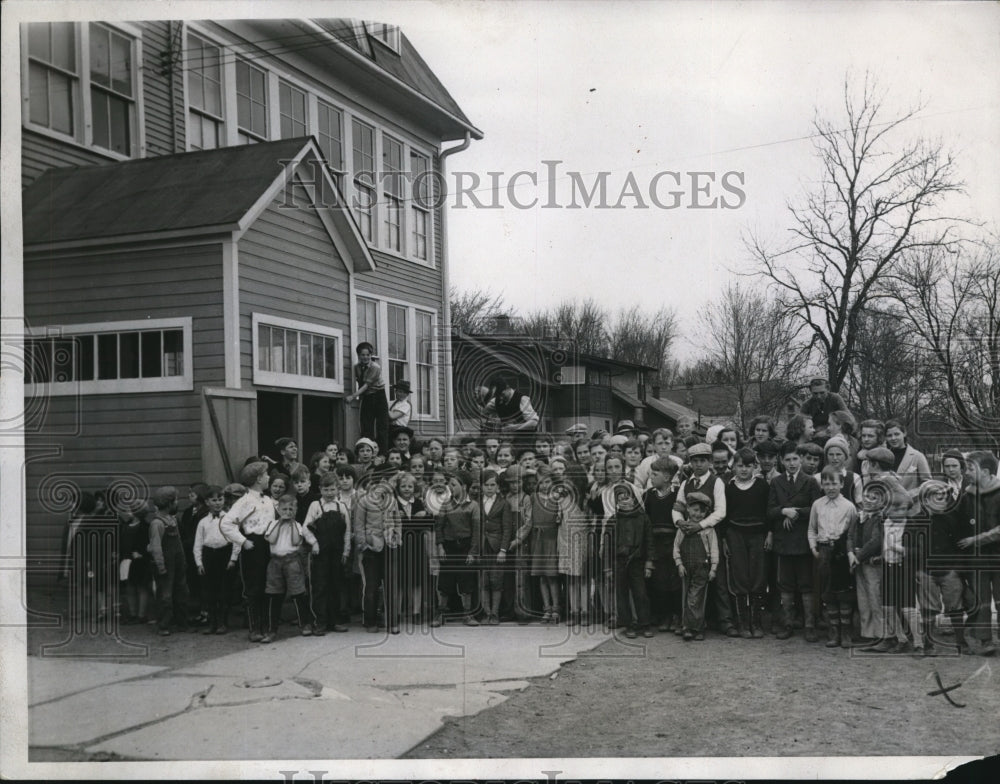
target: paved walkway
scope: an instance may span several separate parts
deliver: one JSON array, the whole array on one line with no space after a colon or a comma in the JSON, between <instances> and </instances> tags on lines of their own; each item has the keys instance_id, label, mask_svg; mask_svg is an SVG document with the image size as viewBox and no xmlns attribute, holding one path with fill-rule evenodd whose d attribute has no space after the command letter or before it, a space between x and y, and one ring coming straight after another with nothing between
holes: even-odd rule
<instances>
[{"instance_id":1,"label":"paved walkway","mask_svg":"<svg viewBox=\"0 0 1000 784\"><path fill-rule=\"evenodd\" d=\"M527 679L549 675L566 662L610 639L602 630L573 631L565 627L504 625L503 630L452 626L391 636L366 634L362 629L318 638L288 637L269 645L250 645L244 650L175 667L94 659L29 656L29 746L87 754L110 753L126 758L156 760L397 758L440 728L447 716L470 716L504 701L509 694L527 687Z\"/></svg>"}]
</instances>

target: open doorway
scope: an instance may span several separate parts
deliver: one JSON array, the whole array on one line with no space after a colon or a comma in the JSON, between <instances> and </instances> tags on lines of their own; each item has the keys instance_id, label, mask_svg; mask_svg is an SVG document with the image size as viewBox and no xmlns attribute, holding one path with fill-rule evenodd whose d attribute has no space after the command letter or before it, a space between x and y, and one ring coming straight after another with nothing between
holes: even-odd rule
<instances>
[{"instance_id":1,"label":"open doorway","mask_svg":"<svg viewBox=\"0 0 1000 784\"><path fill-rule=\"evenodd\" d=\"M299 395L282 393L259 391L257 397L257 414L258 454L270 456L277 461L282 460L273 443L279 438L285 436L296 438L297 428L297 412L296 407Z\"/></svg>"},{"instance_id":2,"label":"open doorway","mask_svg":"<svg viewBox=\"0 0 1000 784\"><path fill-rule=\"evenodd\" d=\"M307 461L314 452L321 451L332 441L336 441L343 446L343 401L337 398L302 394L302 439L301 459Z\"/></svg>"}]
</instances>

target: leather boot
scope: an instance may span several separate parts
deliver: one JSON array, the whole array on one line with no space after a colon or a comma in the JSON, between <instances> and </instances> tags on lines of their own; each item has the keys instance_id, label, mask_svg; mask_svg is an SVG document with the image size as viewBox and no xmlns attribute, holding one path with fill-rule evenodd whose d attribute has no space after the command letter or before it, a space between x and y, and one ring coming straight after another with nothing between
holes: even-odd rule
<instances>
[{"instance_id":1,"label":"leather boot","mask_svg":"<svg viewBox=\"0 0 1000 784\"><path fill-rule=\"evenodd\" d=\"M776 638L782 640L790 638L792 635L793 617L795 598L793 593L788 593L782 592L781 597L781 614Z\"/></svg>"},{"instance_id":2,"label":"leather boot","mask_svg":"<svg viewBox=\"0 0 1000 784\"><path fill-rule=\"evenodd\" d=\"M751 636L758 639L764 637L764 631L762 625L762 612L765 599L760 595L751 595L748 597L749 603L749 617Z\"/></svg>"},{"instance_id":3,"label":"leather boot","mask_svg":"<svg viewBox=\"0 0 1000 784\"><path fill-rule=\"evenodd\" d=\"M443 622L443 613L444 609L448 604L449 597L439 592L437 594L437 601L434 607L433 617L430 623L431 627L436 628L441 626Z\"/></svg>"},{"instance_id":4,"label":"leather boot","mask_svg":"<svg viewBox=\"0 0 1000 784\"><path fill-rule=\"evenodd\" d=\"M813 643L818 641L818 637L815 624L817 602L815 593L803 593L802 598L803 612L805 627L805 638L807 642Z\"/></svg>"},{"instance_id":5,"label":"leather boot","mask_svg":"<svg viewBox=\"0 0 1000 784\"><path fill-rule=\"evenodd\" d=\"M840 617L840 647L847 649L852 647L854 643L853 624L853 608L850 606L841 606L839 615Z\"/></svg>"},{"instance_id":6,"label":"leather boot","mask_svg":"<svg viewBox=\"0 0 1000 784\"><path fill-rule=\"evenodd\" d=\"M832 648L839 647L841 642L841 634L839 610L824 607L824 612L827 628L827 633L828 639L825 647Z\"/></svg>"},{"instance_id":7,"label":"leather boot","mask_svg":"<svg viewBox=\"0 0 1000 784\"><path fill-rule=\"evenodd\" d=\"M965 636L964 613L962 611L949 613L949 617L954 634L958 653L969 653L969 647Z\"/></svg>"},{"instance_id":8,"label":"leather boot","mask_svg":"<svg viewBox=\"0 0 1000 784\"><path fill-rule=\"evenodd\" d=\"M751 639L750 596L740 594L734 597L734 603L737 619L738 630L741 638Z\"/></svg>"}]
</instances>

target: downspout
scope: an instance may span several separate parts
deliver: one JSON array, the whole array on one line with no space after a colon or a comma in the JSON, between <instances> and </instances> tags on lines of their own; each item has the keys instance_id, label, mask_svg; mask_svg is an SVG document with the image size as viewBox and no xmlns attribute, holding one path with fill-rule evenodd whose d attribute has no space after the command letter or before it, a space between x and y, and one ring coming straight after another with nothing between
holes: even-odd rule
<instances>
[{"instance_id":1,"label":"downspout","mask_svg":"<svg viewBox=\"0 0 1000 784\"><path fill-rule=\"evenodd\" d=\"M450 282L448 256L447 225L447 204L441 212L441 247L444 327L442 333L445 337L444 349L445 359L445 374L446 392L445 421L446 433L451 434L455 433L454 389L452 351L452 330L450 306ZM471 143L471 133L466 131L464 141L460 144L441 151L439 158L441 169L442 186L444 185L445 171L445 160L448 156L467 149Z\"/></svg>"}]
</instances>

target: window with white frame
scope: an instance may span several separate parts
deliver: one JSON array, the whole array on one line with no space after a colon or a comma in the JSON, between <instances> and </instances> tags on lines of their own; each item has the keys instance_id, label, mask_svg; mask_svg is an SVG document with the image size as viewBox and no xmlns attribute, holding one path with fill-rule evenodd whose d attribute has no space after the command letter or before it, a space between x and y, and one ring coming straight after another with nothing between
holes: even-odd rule
<instances>
[{"instance_id":1,"label":"window with white frame","mask_svg":"<svg viewBox=\"0 0 1000 784\"><path fill-rule=\"evenodd\" d=\"M30 120L33 124L69 135L74 135L75 96L78 91L79 78L77 69L76 46L76 35L73 23L32 23L27 25L28 31L29 109Z\"/></svg>"},{"instance_id":2,"label":"window with white frame","mask_svg":"<svg viewBox=\"0 0 1000 784\"><path fill-rule=\"evenodd\" d=\"M187 38L187 95L189 111L188 124L188 144L191 149L215 149L225 144L224 129L222 66L220 47L190 33Z\"/></svg>"},{"instance_id":3,"label":"window with white frame","mask_svg":"<svg viewBox=\"0 0 1000 784\"><path fill-rule=\"evenodd\" d=\"M319 99L317 103L317 139L329 165L336 171L343 171L344 166L343 149L343 112L334 106Z\"/></svg>"},{"instance_id":4,"label":"window with white frame","mask_svg":"<svg viewBox=\"0 0 1000 784\"><path fill-rule=\"evenodd\" d=\"M25 341L25 382L37 386L48 394L99 394L145 392L180 391L192 389L191 345L191 318L181 318L64 326L32 329Z\"/></svg>"},{"instance_id":5,"label":"window with white frame","mask_svg":"<svg viewBox=\"0 0 1000 784\"><path fill-rule=\"evenodd\" d=\"M416 377L415 394L413 402L413 410L419 415L430 416L434 410L432 403L432 391L434 387L434 376L433 357L434 353L433 314L422 311L415 311L416 325Z\"/></svg>"},{"instance_id":6,"label":"window with white frame","mask_svg":"<svg viewBox=\"0 0 1000 784\"><path fill-rule=\"evenodd\" d=\"M407 308L387 303L387 337L388 341L387 350L389 378L390 384L394 384L408 377L408 361Z\"/></svg>"},{"instance_id":7,"label":"window with white frame","mask_svg":"<svg viewBox=\"0 0 1000 784\"><path fill-rule=\"evenodd\" d=\"M239 131L238 136L241 142L250 143L266 140L268 136L268 125L267 72L241 59L236 59L237 126Z\"/></svg>"},{"instance_id":8,"label":"window with white frame","mask_svg":"<svg viewBox=\"0 0 1000 784\"><path fill-rule=\"evenodd\" d=\"M343 392L342 330L319 325L255 313L252 318L253 326L253 380L255 384L321 391Z\"/></svg>"},{"instance_id":9,"label":"window with white frame","mask_svg":"<svg viewBox=\"0 0 1000 784\"><path fill-rule=\"evenodd\" d=\"M378 360L379 344L378 315L379 303L374 300L362 297L357 297L357 327L358 339L356 343L367 342L376 348L372 358Z\"/></svg>"},{"instance_id":10,"label":"window with white frame","mask_svg":"<svg viewBox=\"0 0 1000 784\"><path fill-rule=\"evenodd\" d=\"M56 133L83 145L100 149L120 157L131 157L139 152L138 106L141 96L137 75L138 39L112 25L100 23L81 24L54 22L24 24L23 61L27 75L27 105L22 116L27 127Z\"/></svg>"},{"instance_id":11,"label":"window with white frame","mask_svg":"<svg viewBox=\"0 0 1000 784\"><path fill-rule=\"evenodd\" d=\"M410 155L410 176L411 188L410 211L411 236L410 253L415 257L421 260L427 261L429 257L428 246L428 233L431 220L430 206L431 200L429 174L430 176L429 157L411 150Z\"/></svg>"},{"instance_id":12,"label":"window with white frame","mask_svg":"<svg viewBox=\"0 0 1000 784\"><path fill-rule=\"evenodd\" d=\"M356 296L356 343L366 340L376 347L376 354L386 358L383 367L389 384L405 379L409 381L413 390L411 401L414 418L438 419L438 381L435 369L434 313L403 302L382 299L367 295Z\"/></svg>"},{"instance_id":13,"label":"window with white frame","mask_svg":"<svg viewBox=\"0 0 1000 784\"><path fill-rule=\"evenodd\" d=\"M377 193L375 187L376 170L375 161L375 129L357 119L352 119L352 141L354 180L356 195L354 202L356 217L362 235L368 242L375 242L374 221Z\"/></svg>"},{"instance_id":14,"label":"window with white frame","mask_svg":"<svg viewBox=\"0 0 1000 784\"><path fill-rule=\"evenodd\" d=\"M300 90L281 79L279 83L279 101L280 131L282 139L301 137L307 135L307 100L306 93Z\"/></svg>"},{"instance_id":15,"label":"window with white frame","mask_svg":"<svg viewBox=\"0 0 1000 784\"><path fill-rule=\"evenodd\" d=\"M403 143L383 134L383 170L381 174L383 193L384 231L384 241L387 248L396 252L401 252L403 235L402 224L404 189L403 162Z\"/></svg>"}]
</instances>

